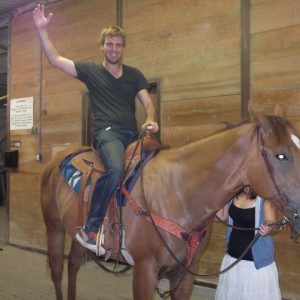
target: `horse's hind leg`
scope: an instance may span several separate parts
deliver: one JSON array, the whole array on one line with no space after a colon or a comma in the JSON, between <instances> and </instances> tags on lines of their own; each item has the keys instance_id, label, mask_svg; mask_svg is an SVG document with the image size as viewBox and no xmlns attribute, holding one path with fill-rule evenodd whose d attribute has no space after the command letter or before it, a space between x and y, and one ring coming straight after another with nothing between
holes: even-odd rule
<instances>
[{"instance_id":1,"label":"horse's hind leg","mask_svg":"<svg viewBox=\"0 0 300 300\"><path fill-rule=\"evenodd\" d=\"M68 300L75 300L76 298L76 283L77 273L80 267L84 253L86 252L86 249L81 246L77 241L73 240L72 241L71 248L68 259Z\"/></svg>"},{"instance_id":2,"label":"horse's hind leg","mask_svg":"<svg viewBox=\"0 0 300 300\"><path fill-rule=\"evenodd\" d=\"M48 250L49 264L51 271L51 278L54 284L56 296L56 300L62 300L63 298L62 287L61 282L62 284L63 263L64 253L64 232L63 228L58 228L54 226L47 226L47 238Z\"/></svg>"}]
</instances>

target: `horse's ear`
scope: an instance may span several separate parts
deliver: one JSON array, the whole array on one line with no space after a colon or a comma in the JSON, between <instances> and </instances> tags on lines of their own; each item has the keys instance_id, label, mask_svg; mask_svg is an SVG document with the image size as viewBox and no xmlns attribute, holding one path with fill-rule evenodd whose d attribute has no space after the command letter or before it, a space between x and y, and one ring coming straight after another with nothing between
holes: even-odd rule
<instances>
[{"instance_id":1,"label":"horse's ear","mask_svg":"<svg viewBox=\"0 0 300 300\"><path fill-rule=\"evenodd\" d=\"M255 123L259 125L263 124L264 123L266 119L265 115L256 109L252 100L251 98L248 103L248 110L251 120Z\"/></svg>"},{"instance_id":2,"label":"horse's ear","mask_svg":"<svg viewBox=\"0 0 300 300\"><path fill-rule=\"evenodd\" d=\"M256 125L260 127L260 131L264 137L268 135L270 133L271 127L269 122L267 118L264 113L259 111L256 109L255 108L252 100L251 99L248 103L248 109L252 122L256 124Z\"/></svg>"},{"instance_id":3,"label":"horse's ear","mask_svg":"<svg viewBox=\"0 0 300 300\"><path fill-rule=\"evenodd\" d=\"M280 104L276 104L274 108L274 115L280 117L284 118L284 112L282 106Z\"/></svg>"}]
</instances>

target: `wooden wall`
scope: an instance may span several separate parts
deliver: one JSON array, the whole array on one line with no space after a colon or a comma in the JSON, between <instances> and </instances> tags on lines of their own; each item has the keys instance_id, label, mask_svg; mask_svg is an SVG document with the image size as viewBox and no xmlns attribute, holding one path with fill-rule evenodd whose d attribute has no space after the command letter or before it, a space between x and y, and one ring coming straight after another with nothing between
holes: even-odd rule
<instances>
[{"instance_id":1,"label":"wooden wall","mask_svg":"<svg viewBox=\"0 0 300 300\"><path fill-rule=\"evenodd\" d=\"M259 108L268 113L272 112L275 103L279 103L282 106L285 113L288 118L299 120L300 116L299 106L300 96L300 41L299 37L300 29L300 19L298 13L300 9L300 1L296 0L281 1L279 0L273 1L251 0L251 91L252 97ZM289 231L286 231L275 236L276 248L276 258L278 265L281 286L285 297L289 299L300 299L300 287L297 283L300 279L299 267L300 261L300 249L298 245L291 241L289 237Z\"/></svg>"},{"instance_id":2,"label":"wooden wall","mask_svg":"<svg viewBox=\"0 0 300 300\"><path fill-rule=\"evenodd\" d=\"M298 12L300 7L300 3L298 0L278 1L251 0L251 88L252 96L256 103L266 112L272 112L274 103L280 103L283 107L288 117L299 119L300 113L299 106L300 96L299 92L300 84L300 59L299 61L300 47L299 33L300 31L300 20Z\"/></svg>"},{"instance_id":3,"label":"wooden wall","mask_svg":"<svg viewBox=\"0 0 300 300\"><path fill-rule=\"evenodd\" d=\"M173 146L188 143L217 129L221 121L240 121L241 100L240 51L240 0L147 0L141 1L123 0L123 26L127 34L127 46L125 50L124 63L140 68L148 79L158 78L161 84L160 107L161 136L164 143ZM40 44L29 12L13 19L11 25L10 74L9 99L34 96L34 126L36 131L10 131L10 140L21 140L19 169L10 172L9 210L10 216L9 243L39 249L46 249L44 227L39 204L40 198L40 176L44 163L48 161L57 147L81 144L82 132L82 95L87 91L83 84L53 68L41 54ZM251 66L251 96L260 109L271 113L274 103L282 103L288 117L299 118L298 109L300 85L300 44L299 40L300 20L298 13L300 9L300 0L251 0ZM54 44L61 54L71 59L100 62L102 58L98 43L100 30L105 26L116 22L116 1L106 0L63 0L47 8L55 14L48 30ZM292 299L300 295L300 288L295 284L300 275L296 268L300 254L299 248L289 240L287 232L276 236L277 258L284 294ZM224 228L217 224L210 244L200 264L202 273L217 271L224 252ZM42 161L36 159L37 154L41 154ZM208 281L215 283L217 278Z\"/></svg>"},{"instance_id":4,"label":"wooden wall","mask_svg":"<svg viewBox=\"0 0 300 300\"><path fill-rule=\"evenodd\" d=\"M136 65L143 70L148 77L161 77L161 110L162 136L165 143L173 145L183 144L196 139L214 130L217 123L225 120L238 121L240 108L240 10L239 1L235 0L217 1L192 1L188 0L176 1L154 1L148 0L138 3L133 0L124 1L124 27L128 33L128 48L126 52L126 62Z\"/></svg>"},{"instance_id":5,"label":"wooden wall","mask_svg":"<svg viewBox=\"0 0 300 300\"><path fill-rule=\"evenodd\" d=\"M81 145L82 107L82 96L86 89L82 83L50 66L44 55L41 61L41 47L32 20L30 12L12 20L11 31L11 76L10 99L34 96L34 126L37 127L38 133L33 135L30 131L10 131L10 140L21 140L21 147L19 148L20 162L18 170L11 173L10 180L10 242L19 245L40 248L45 248L45 238L44 227L40 209L40 174L45 162L50 159L55 148L70 144L75 145ZM85 60L98 62L101 58L99 48L99 34L102 28L108 24L114 23L116 7L114 1L105 1L105 11L100 4L98 0L78 1L63 1L49 8L54 14L53 24L49 28L49 34L57 48L64 56L79 60ZM36 154L41 154L43 161L36 161Z\"/></svg>"}]
</instances>

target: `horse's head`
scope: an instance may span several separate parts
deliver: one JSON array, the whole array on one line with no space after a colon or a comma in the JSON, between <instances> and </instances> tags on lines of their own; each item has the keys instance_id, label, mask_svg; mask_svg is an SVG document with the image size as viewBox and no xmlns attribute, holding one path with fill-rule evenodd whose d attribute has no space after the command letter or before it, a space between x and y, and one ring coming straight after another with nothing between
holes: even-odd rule
<instances>
[{"instance_id":1,"label":"horse's head","mask_svg":"<svg viewBox=\"0 0 300 300\"><path fill-rule=\"evenodd\" d=\"M295 129L289 121L280 116L275 115L271 116L267 116L252 109L250 111L254 124L252 144L257 144L249 162L254 164L248 168L247 177L250 184L257 194L261 195L263 198L272 200L289 220L293 234L300 234L300 139Z\"/></svg>"}]
</instances>

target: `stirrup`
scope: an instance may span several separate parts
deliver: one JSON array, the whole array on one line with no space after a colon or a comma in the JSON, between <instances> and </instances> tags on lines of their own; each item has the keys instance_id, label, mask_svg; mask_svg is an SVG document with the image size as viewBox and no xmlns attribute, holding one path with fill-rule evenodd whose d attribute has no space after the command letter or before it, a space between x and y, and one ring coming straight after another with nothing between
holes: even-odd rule
<instances>
[{"instance_id":1,"label":"stirrup","mask_svg":"<svg viewBox=\"0 0 300 300\"><path fill-rule=\"evenodd\" d=\"M103 256L105 254L105 250L103 246L101 245L104 245L104 227L102 224L100 228L98 231L96 238L96 255L99 256Z\"/></svg>"}]
</instances>

